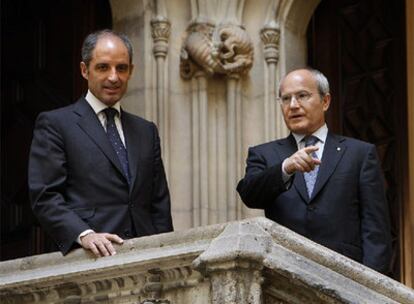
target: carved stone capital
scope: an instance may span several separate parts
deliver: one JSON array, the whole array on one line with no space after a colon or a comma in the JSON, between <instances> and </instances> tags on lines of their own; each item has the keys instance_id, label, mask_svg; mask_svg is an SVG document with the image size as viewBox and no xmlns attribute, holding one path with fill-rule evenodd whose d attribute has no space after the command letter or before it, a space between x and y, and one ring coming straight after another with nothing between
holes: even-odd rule
<instances>
[{"instance_id":1,"label":"carved stone capital","mask_svg":"<svg viewBox=\"0 0 414 304\"><path fill-rule=\"evenodd\" d=\"M264 44L264 56L267 63L277 63L279 59L279 49L280 31L279 27L272 24L267 26L266 26L261 30L260 35L261 39Z\"/></svg>"},{"instance_id":2,"label":"carved stone capital","mask_svg":"<svg viewBox=\"0 0 414 304\"><path fill-rule=\"evenodd\" d=\"M151 20L151 32L154 43L153 50L155 57L166 57L168 50L168 42L171 30L171 24L169 20L165 17L161 16L157 16Z\"/></svg>"},{"instance_id":3,"label":"carved stone capital","mask_svg":"<svg viewBox=\"0 0 414 304\"><path fill-rule=\"evenodd\" d=\"M181 51L180 72L182 77L189 80L197 71L201 70L206 72L210 76L217 74L231 75L232 74L246 74L252 66L253 62L253 45L250 38L245 30L242 26L231 24L223 24L216 26L207 22L205 23L191 23L187 29L185 39Z\"/></svg>"}]
</instances>

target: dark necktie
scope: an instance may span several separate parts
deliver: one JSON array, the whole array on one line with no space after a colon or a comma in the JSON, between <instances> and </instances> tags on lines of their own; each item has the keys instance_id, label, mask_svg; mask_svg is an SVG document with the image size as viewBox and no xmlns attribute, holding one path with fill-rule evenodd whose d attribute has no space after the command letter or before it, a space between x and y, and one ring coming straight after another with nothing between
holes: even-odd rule
<instances>
[{"instance_id":1,"label":"dark necktie","mask_svg":"<svg viewBox=\"0 0 414 304\"><path fill-rule=\"evenodd\" d=\"M113 108L106 108L104 111L107 119L106 122L106 132L109 139L117 155L120 162L125 175L127 178L129 184L130 182L130 176L128 160L127 152L125 147L121 139L116 126L114 118L118 111Z\"/></svg>"},{"instance_id":2,"label":"dark necktie","mask_svg":"<svg viewBox=\"0 0 414 304\"><path fill-rule=\"evenodd\" d=\"M304 177L306 185L309 198L310 198L314 188L316 181L319 168L319 166L315 166L315 167L312 171L304 173ZM320 140L314 136L308 136L303 139L305 143L305 147L317 145L315 144ZM318 158L316 153L314 152L313 152L309 155L314 158Z\"/></svg>"}]
</instances>

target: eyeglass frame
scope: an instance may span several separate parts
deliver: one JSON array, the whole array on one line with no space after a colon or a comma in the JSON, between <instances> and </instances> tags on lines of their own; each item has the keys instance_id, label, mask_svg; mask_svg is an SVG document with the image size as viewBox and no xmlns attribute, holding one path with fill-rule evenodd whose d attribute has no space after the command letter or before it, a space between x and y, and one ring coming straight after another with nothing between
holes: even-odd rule
<instances>
[{"instance_id":1,"label":"eyeglass frame","mask_svg":"<svg viewBox=\"0 0 414 304\"><path fill-rule=\"evenodd\" d=\"M293 98L300 104L301 104L308 101L311 97L313 94L313 93L306 91L303 90L296 93L284 95L284 96L277 97L276 99L282 106L286 106L292 102L292 98ZM306 93L305 96L301 97L298 95ZM289 99L287 100L283 100L284 97L289 97Z\"/></svg>"}]
</instances>

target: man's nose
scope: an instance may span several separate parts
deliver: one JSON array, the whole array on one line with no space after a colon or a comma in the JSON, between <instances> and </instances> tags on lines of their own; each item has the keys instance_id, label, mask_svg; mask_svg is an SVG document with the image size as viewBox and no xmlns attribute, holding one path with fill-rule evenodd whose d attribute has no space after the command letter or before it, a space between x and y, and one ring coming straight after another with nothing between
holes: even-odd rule
<instances>
[{"instance_id":1,"label":"man's nose","mask_svg":"<svg viewBox=\"0 0 414 304\"><path fill-rule=\"evenodd\" d=\"M299 103L295 95L291 95L293 96L291 97L289 105L292 109L293 106L294 108L299 106Z\"/></svg>"},{"instance_id":2,"label":"man's nose","mask_svg":"<svg viewBox=\"0 0 414 304\"><path fill-rule=\"evenodd\" d=\"M119 77L118 73L115 68L114 68L110 70L110 75L109 73L108 79L113 82L114 82L118 81Z\"/></svg>"}]
</instances>

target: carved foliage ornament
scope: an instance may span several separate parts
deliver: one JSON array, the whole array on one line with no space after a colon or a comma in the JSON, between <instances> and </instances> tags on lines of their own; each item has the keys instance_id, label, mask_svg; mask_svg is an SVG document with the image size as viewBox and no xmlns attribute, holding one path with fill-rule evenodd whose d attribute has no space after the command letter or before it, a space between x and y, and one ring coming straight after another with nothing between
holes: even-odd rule
<instances>
[{"instance_id":1,"label":"carved foliage ornament","mask_svg":"<svg viewBox=\"0 0 414 304\"><path fill-rule=\"evenodd\" d=\"M261 38L266 48L267 47L272 47L277 48L279 47L280 31L279 29L271 28L263 28L261 31Z\"/></svg>"},{"instance_id":2,"label":"carved foliage ornament","mask_svg":"<svg viewBox=\"0 0 414 304\"><path fill-rule=\"evenodd\" d=\"M188 27L181 51L180 73L183 78L189 79L198 71L203 71L209 75L220 74L230 75L231 74L245 74L251 69L253 62L253 45L250 38L245 30L242 26L231 24L224 24L216 26L208 23L193 23Z\"/></svg>"},{"instance_id":3,"label":"carved foliage ornament","mask_svg":"<svg viewBox=\"0 0 414 304\"><path fill-rule=\"evenodd\" d=\"M280 32L280 28L276 27L269 26L262 29L260 35L262 40L264 44L264 55L266 62L270 63L272 62L277 63L279 59L279 48Z\"/></svg>"},{"instance_id":4,"label":"carved foliage ornament","mask_svg":"<svg viewBox=\"0 0 414 304\"><path fill-rule=\"evenodd\" d=\"M154 43L153 50L155 57L166 57L168 50L168 40L170 35L171 29L171 25L168 19L161 16L157 16L151 20L151 32Z\"/></svg>"}]
</instances>

